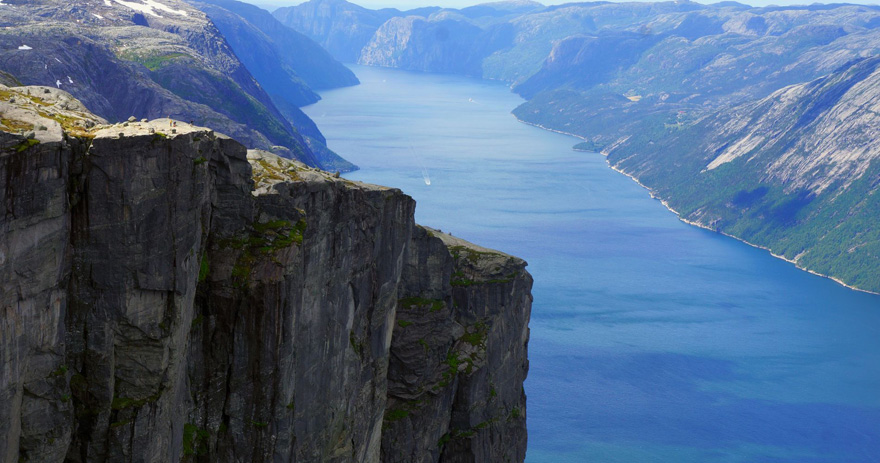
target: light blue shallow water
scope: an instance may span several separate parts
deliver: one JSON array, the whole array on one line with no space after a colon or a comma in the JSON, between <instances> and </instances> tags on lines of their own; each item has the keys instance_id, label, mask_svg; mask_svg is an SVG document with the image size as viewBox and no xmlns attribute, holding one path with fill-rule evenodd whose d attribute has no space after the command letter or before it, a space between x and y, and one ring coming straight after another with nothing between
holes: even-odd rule
<instances>
[{"instance_id":1,"label":"light blue shallow water","mask_svg":"<svg viewBox=\"0 0 880 463\"><path fill-rule=\"evenodd\" d=\"M575 139L518 123L508 112L522 101L500 84L462 78L353 66L363 85L323 93L324 100L305 109L326 135L330 147L363 169L346 177L400 188L417 200L417 222L525 258L535 279L530 349L531 370L527 381L529 442L527 462L880 462L880 297L848 290L827 279L810 275L741 242L683 224L633 181L609 169L601 155L571 151Z\"/></svg>"}]
</instances>

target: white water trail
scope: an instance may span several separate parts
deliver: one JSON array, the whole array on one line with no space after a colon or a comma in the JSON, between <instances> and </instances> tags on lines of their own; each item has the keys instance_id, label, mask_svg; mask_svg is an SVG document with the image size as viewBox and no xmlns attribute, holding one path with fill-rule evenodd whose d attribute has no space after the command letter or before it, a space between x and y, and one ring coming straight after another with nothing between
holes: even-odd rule
<instances>
[{"instance_id":1,"label":"white water trail","mask_svg":"<svg viewBox=\"0 0 880 463\"><path fill-rule=\"evenodd\" d=\"M412 155L417 159L419 164L421 168L422 174L423 179L426 185L431 186L431 180L426 166L421 156L417 154L412 144L410 144L410 150Z\"/></svg>"}]
</instances>

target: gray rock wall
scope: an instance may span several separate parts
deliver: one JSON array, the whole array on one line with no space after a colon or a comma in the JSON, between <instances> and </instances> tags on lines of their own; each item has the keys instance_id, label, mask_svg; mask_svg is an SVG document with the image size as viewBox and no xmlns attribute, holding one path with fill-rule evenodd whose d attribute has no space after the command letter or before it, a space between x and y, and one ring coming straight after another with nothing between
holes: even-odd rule
<instances>
[{"instance_id":1,"label":"gray rock wall","mask_svg":"<svg viewBox=\"0 0 880 463\"><path fill-rule=\"evenodd\" d=\"M526 448L525 397L522 386L528 372L527 349L532 279L525 269L526 263L520 259L474 245L434 230L417 227L407 254L397 311L397 323L392 340L388 391L389 399L385 415L383 439L383 462L487 462L524 461Z\"/></svg>"},{"instance_id":2,"label":"gray rock wall","mask_svg":"<svg viewBox=\"0 0 880 463\"><path fill-rule=\"evenodd\" d=\"M525 398L521 387L527 371L526 349L531 280L521 260L465 243L413 224L414 202L398 190L352 182L263 152L247 152L239 143L208 130L182 123L171 133L167 120L100 127L79 138L65 136L29 144L21 135L0 134L0 205L0 363L0 460L5 461L365 461L523 461L525 449Z\"/></svg>"},{"instance_id":3,"label":"gray rock wall","mask_svg":"<svg viewBox=\"0 0 880 463\"><path fill-rule=\"evenodd\" d=\"M64 345L69 301L67 284L71 269L68 243L71 225L67 190L72 149L59 144L40 144L19 152L25 142L22 137L0 132L0 179L3 183L0 193L0 358L0 459L6 462L19 460L20 453L35 461L57 461L63 458L72 433L73 410L67 380Z\"/></svg>"}]
</instances>

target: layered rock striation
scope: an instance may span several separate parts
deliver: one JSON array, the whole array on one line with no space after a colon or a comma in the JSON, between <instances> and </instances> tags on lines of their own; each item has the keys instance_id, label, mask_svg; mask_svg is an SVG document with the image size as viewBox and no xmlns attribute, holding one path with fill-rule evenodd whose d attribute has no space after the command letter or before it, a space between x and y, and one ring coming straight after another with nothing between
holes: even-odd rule
<instances>
[{"instance_id":1,"label":"layered rock striation","mask_svg":"<svg viewBox=\"0 0 880 463\"><path fill-rule=\"evenodd\" d=\"M532 281L521 260L419 227L413 222L414 201L399 190L353 182L265 152L247 150L238 142L202 127L162 119L106 125L59 90L3 87L4 132L0 133L0 202L5 206L0 221L0 458L6 461L522 461L526 449L524 380Z\"/></svg>"}]
</instances>

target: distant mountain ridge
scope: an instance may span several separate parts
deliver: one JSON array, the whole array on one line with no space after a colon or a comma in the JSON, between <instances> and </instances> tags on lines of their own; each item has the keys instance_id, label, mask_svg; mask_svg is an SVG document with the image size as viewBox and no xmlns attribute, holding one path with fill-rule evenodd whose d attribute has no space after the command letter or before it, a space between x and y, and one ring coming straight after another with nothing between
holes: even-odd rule
<instances>
[{"instance_id":1,"label":"distant mountain ridge","mask_svg":"<svg viewBox=\"0 0 880 463\"><path fill-rule=\"evenodd\" d=\"M361 43L366 43L377 29L387 20L402 13L397 9L370 10L343 0L311 0L300 5L280 8L271 13L282 23L308 36L320 44L336 58L344 62L356 62L362 47Z\"/></svg>"}]
</instances>

